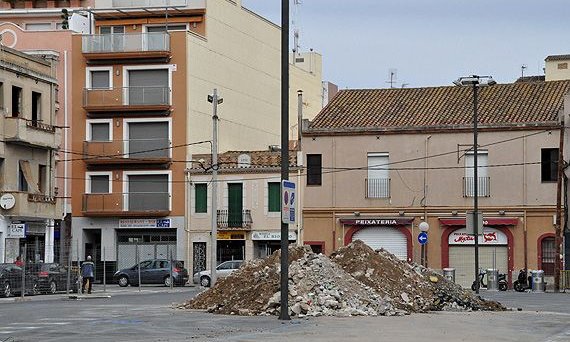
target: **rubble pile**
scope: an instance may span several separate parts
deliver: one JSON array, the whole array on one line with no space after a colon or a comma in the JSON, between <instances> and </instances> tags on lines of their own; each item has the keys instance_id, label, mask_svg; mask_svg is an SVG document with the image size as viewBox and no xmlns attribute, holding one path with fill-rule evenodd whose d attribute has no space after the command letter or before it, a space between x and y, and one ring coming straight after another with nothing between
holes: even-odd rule
<instances>
[{"instance_id":1,"label":"rubble pile","mask_svg":"<svg viewBox=\"0 0 570 342\"><path fill-rule=\"evenodd\" d=\"M291 246L289 250L289 312L291 316L352 316L401 315L416 312L447 310L504 310L503 306L495 302L486 301L428 269L419 265L406 263L384 250L375 251L361 241L356 241L333 253L330 258L321 254L314 254L308 246L303 247ZM249 261L226 278L220 279L213 288L203 292L193 299L178 307L184 309L204 309L214 313L244 315L278 315L280 311L280 253L278 251L266 259Z\"/></svg>"}]
</instances>

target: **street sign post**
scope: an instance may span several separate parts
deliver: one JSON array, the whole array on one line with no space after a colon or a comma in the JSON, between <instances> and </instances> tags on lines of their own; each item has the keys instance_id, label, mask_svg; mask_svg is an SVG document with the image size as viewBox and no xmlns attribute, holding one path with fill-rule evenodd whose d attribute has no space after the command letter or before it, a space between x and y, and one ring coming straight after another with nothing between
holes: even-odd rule
<instances>
[{"instance_id":1,"label":"street sign post","mask_svg":"<svg viewBox=\"0 0 570 342\"><path fill-rule=\"evenodd\" d=\"M287 224L295 223L296 219L295 205L296 199L296 185L293 181L283 180L281 189L282 197L282 223Z\"/></svg>"},{"instance_id":2,"label":"street sign post","mask_svg":"<svg viewBox=\"0 0 570 342\"><path fill-rule=\"evenodd\" d=\"M422 232L418 234L418 241L422 246L426 244L428 241L428 234L426 232Z\"/></svg>"}]
</instances>

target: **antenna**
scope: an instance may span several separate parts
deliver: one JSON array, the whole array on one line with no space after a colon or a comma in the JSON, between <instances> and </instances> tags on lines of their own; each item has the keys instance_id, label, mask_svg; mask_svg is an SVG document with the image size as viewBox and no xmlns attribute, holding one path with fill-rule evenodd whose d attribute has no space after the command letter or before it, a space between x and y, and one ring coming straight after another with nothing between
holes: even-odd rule
<instances>
[{"instance_id":1,"label":"antenna","mask_svg":"<svg viewBox=\"0 0 570 342\"><path fill-rule=\"evenodd\" d=\"M297 63L296 62L296 57L301 54L300 53L300 29L298 25L297 18L299 17L298 12L299 14L300 5L302 4L302 0L294 0L294 7L292 23L294 35L293 58L293 64Z\"/></svg>"},{"instance_id":2,"label":"antenna","mask_svg":"<svg viewBox=\"0 0 570 342\"><path fill-rule=\"evenodd\" d=\"M522 64L521 67L521 78L524 78L524 72L526 68L527 70L527 66L526 64Z\"/></svg>"},{"instance_id":3,"label":"antenna","mask_svg":"<svg viewBox=\"0 0 570 342\"><path fill-rule=\"evenodd\" d=\"M394 88L394 84L396 83L397 77L397 70L396 68L393 68L389 69L389 80L385 82L390 84L390 88Z\"/></svg>"}]
</instances>

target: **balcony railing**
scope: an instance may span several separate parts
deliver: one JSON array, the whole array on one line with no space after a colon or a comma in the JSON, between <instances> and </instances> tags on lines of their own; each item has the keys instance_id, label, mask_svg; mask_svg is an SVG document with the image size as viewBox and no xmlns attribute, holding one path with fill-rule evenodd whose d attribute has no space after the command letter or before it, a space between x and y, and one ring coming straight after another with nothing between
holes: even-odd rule
<instances>
[{"instance_id":1,"label":"balcony railing","mask_svg":"<svg viewBox=\"0 0 570 342\"><path fill-rule=\"evenodd\" d=\"M186 6L188 0L112 0L112 7L128 8L133 7L139 8L154 7L177 6Z\"/></svg>"},{"instance_id":2,"label":"balcony railing","mask_svg":"<svg viewBox=\"0 0 570 342\"><path fill-rule=\"evenodd\" d=\"M170 52L170 37L168 33L164 32L153 32L151 33L108 34L95 34L82 36L82 52L85 54L105 54L128 53L166 52Z\"/></svg>"},{"instance_id":3,"label":"balcony railing","mask_svg":"<svg viewBox=\"0 0 570 342\"><path fill-rule=\"evenodd\" d=\"M369 178L365 180L366 198L390 198L390 178Z\"/></svg>"},{"instance_id":4,"label":"balcony railing","mask_svg":"<svg viewBox=\"0 0 570 342\"><path fill-rule=\"evenodd\" d=\"M155 86L149 86L139 87L134 86L130 87L104 89L88 88L84 89L83 104L84 108L90 112L113 111L122 110L120 111L168 110L170 107L170 93L171 89L169 87Z\"/></svg>"},{"instance_id":5,"label":"balcony railing","mask_svg":"<svg viewBox=\"0 0 570 342\"><path fill-rule=\"evenodd\" d=\"M4 124L4 139L5 141L54 149L59 147L61 140L61 133L56 131L54 126L35 120L31 120L15 117L5 117Z\"/></svg>"},{"instance_id":6,"label":"balcony railing","mask_svg":"<svg viewBox=\"0 0 570 342\"><path fill-rule=\"evenodd\" d=\"M124 140L102 141L85 141L83 149L84 159L87 164L102 164L125 163L150 163L157 164L167 163L171 161L171 142L169 139L155 138L137 139Z\"/></svg>"},{"instance_id":7,"label":"balcony railing","mask_svg":"<svg viewBox=\"0 0 570 342\"><path fill-rule=\"evenodd\" d=\"M13 195L15 199L15 203L14 207L4 212L3 215L8 216L15 216L32 218L55 219L60 218L62 214L61 202L58 201L55 197L38 193L31 193L15 191L10 191L6 192L1 192L0 195L8 193Z\"/></svg>"},{"instance_id":8,"label":"balcony railing","mask_svg":"<svg viewBox=\"0 0 570 342\"><path fill-rule=\"evenodd\" d=\"M217 210L217 224L218 228L251 228L252 223L251 210L244 210L235 212L227 210Z\"/></svg>"},{"instance_id":9,"label":"balcony railing","mask_svg":"<svg viewBox=\"0 0 570 342\"><path fill-rule=\"evenodd\" d=\"M170 212L170 194L159 192L132 192L130 193L101 193L83 194L83 202L82 210L86 215L101 216L115 215L120 216L167 216Z\"/></svg>"},{"instance_id":10,"label":"balcony railing","mask_svg":"<svg viewBox=\"0 0 570 342\"><path fill-rule=\"evenodd\" d=\"M478 182L477 187L478 197L490 197L490 177L478 177ZM463 177L463 197L475 197L475 187L474 183L475 177Z\"/></svg>"}]
</instances>

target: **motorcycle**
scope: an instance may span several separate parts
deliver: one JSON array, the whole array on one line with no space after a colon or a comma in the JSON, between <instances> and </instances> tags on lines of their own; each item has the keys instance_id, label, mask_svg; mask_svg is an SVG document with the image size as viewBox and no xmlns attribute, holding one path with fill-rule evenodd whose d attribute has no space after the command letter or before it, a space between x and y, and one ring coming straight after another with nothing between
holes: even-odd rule
<instances>
[{"instance_id":1,"label":"motorcycle","mask_svg":"<svg viewBox=\"0 0 570 342\"><path fill-rule=\"evenodd\" d=\"M503 274L499 273L498 276L498 289L501 291L505 291L508 289L508 285L506 277L506 274ZM479 270L479 289L487 289L487 284L485 284L484 279L484 278L486 274L483 270ZM474 291L476 290L477 282L477 280L472 283L471 289Z\"/></svg>"},{"instance_id":2,"label":"motorcycle","mask_svg":"<svg viewBox=\"0 0 570 342\"><path fill-rule=\"evenodd\" d=\"M518 276L516 281L513 284L514 289L518 292L524 292L532 288L532 277L530 276L527 277L527 270L523 269L521 269Z\"/></svg>"}]
</instances>

